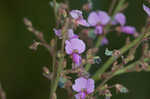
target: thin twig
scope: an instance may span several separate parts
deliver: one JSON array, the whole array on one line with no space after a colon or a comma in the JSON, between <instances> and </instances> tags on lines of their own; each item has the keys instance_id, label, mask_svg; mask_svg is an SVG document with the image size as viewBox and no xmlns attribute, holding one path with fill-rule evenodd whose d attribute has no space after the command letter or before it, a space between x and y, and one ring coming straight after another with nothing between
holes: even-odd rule
<instances>
[{"instance_id":1,"label":"thin twig","mask_svg":"<svg viewBox=\"0 0 150 99\"><path fill-rule=\"evenodd\" d=\"M6 95L0 83L0 95L1 99L6 99Z\"/></svg>"}]
</instances>

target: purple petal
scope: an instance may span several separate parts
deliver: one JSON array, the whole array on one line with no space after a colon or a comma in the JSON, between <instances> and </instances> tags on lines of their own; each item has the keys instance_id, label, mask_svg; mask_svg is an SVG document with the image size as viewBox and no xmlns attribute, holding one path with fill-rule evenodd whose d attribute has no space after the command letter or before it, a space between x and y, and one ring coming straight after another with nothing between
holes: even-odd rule
<instances>
[{"instance_id":1,"label":"purple petal","mask_svg":"<svg viewBox=\"0 0 150 99\"><path fill-rule=\"evenodd\" d=\"M150 15L150 8L149 8L143 4L143 8L144 10L148 15L149 17Z\"/></svg>"},{"instance_id":2,"label":"purple petal","mask_svg":"<svg viewBox=\"0 0 150 99\"><path fill-rule=\"evenodd\" d=\"M62 36L61 29L56 29L54 28L53 30L58 37L61 37Z\"/></svg>"},{"instance_id":3,"label":"purple petal","mask_svg":"<svg viewBox=\"0 0 150 99\"><path fill-rule=\"evenodd\" d=\"M87 88L87 93L89 94L93 92L94 92L94 86L95 88L94 84L94 80L92 79L88 79L87 82L86 88L87 86L86 90Z\"/></svg>"},{"instance_id":4,"label":"purple petal","mask_svg":"<svg viewBox=\"0 0 150 99\"><path fill-rule=\"evenodd\" d=\"M73 56L73 60L77 66L80 66L82 58L81 57L81 56L75 53L73 53L72 58Z\"/></svg>"},{"instance_id":5,"label":"purple petal","mask_svg":"<svg viewBox=\"0 0 150 99\"><path fill-rule=\"evenodd\" d=\"M72 10L70 13L70 14L72 17L72 18L76 19L84 17L82 15L82 11L78 10Z\"/></svg>"},{"instance_id":6,"label":"purple petal","mask_svg":"<svg viewBox=\"0 0 150 99\"><path fill-rule=\"evenodd\" d=\"M74 33L72 29L68 29L68 37L69 39L78 38L78 35L74 34Z\"/></svg>"},{"instance_id":7,"label":"purple petal","mask_svg":"<svg viewBox=\"0 0 150 99\"><path fill-rule=\"evenodd\" d=\"M86 93L82 92L81 92L77 94L76 93L75 98L78 99L85 99L86 97Z\"/></svg>"},{"instance_id":8,"label":"purple petal","mask_svg":"<svg viewBox=\"0 0 150 99\"><path fill-rule=\"evenodd\" d=\"M77 92L81 92L82 90L86 88L87 81L88 80L82 77L79 78L75 80L75 84L72 86L73 90Z\"/></svg>"},{"instance_id":9,"label":"purple petal","mask_svg":"<svg viewBox=\"0 0 150 99\"><path fill-rule=\"evenodd\" d=\"M84 42L82 40L78 39L74 38L76 39L72 39L70 40L71 46L73 50L77 50L79 54L80 54L84 52L86 47Z\"/></svg>"},{"instance_id":10,"label":"purple petal","mask_svg":"<svg viewBox=\"0 0 150 99\"><path fill-rule=\"evenodd\" d=\"M96 26L95 31L94 29L95 34L98 34L96 35L101 34L103 33L103 27L101 26Z\"/></svg>"},{"instance_id":11,"label":"purple petal","mask_svg":"<svg viewBox=\"0 0 150 99\"><path fill-rule=\"evenodd\" d=\"M83 26L89 27L90 26L87 22L86 20L81 18L81 19L78 20L77 23Z\"/></svg>"},{"instance_id":12,"label":"purple petal","mask_svg":"<svg viewBox=\"0 0 150 99\"><path fill-rule=\"evenodd\" d=\"M114 20L118 23L123 26L123 24L124 26L126 22L126 18L124 14L122 13L117 13L114 18Z\"/></svg>"},{"instance_id":13,"label":"purple petal","mask_svg":"<svg viewBox=\"0 0 150 99\"><path fill-rule=\"evenodd\" d=\"M98 22L100 22L100 19L97 13L95 12L91 12L88 17L88 23L93 26L97 25Z\"/></svg>"},{"instance_id":14,"label":"purple petal","mask_svg":"<svg viewBox=\"0 0 150 99\"><path fill-rule=\"evenodd\" d=\"M108 43L108 39L105 37L104 37L101 43L103 45L107 45Z\"/></svg>"},{"instance_id":15,"label":"purple petal","mask_svg":"<svg viewBox=\"0 0 150 99\"><path fill-rule=\"evenodd\" d=\"M70 55L71 53L72 55L73 49L71 44L67 39L65 42L66 45L65 48L66 53Z\"/></svg>"},{"instance_id":16,"label":"purple petal","mask_svg":"<svg viewBox=\"0 0 150 99\"><path fill-rule=\"evenodd\" d=\"M136 31L135 27L131 26L125 26L121 27L122 32L126 33L127 34L132 34L136 33Z\"/></svg>"},{"instance_id":17,"label":"purple petal","mask_svg":"<svg viewBox=\"0 0 150 99\"><path fill-rule=\"evenodd\" d=\"M98 14L98 18L100 19L100 23L103 25L106 25L110 20L110 18L107 13L103 11L99 11Z\"/></svg>"}]
</instances>

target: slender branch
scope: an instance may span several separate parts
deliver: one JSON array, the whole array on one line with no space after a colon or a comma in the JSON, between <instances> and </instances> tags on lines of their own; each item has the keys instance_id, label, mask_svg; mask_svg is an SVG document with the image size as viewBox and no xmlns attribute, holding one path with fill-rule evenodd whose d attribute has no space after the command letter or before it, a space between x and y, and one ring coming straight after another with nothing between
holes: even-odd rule
<instances>
[{"instance_id":1,"label":"slender branch","mask_svg":"<svg viewBox=\"0 0 150 99\"><path fill-rule=\"evenodd\" d=\"M55 17L56 19L54 20L57 20L57 11L56 2L57 4L56 0L53 0L54 10Z\"/></svg>"},{"instance_id":2,"label":"slender branch","mask_svg":"<svg viewBox=\"0 0 150 99\"><path fill-rule=\"evenodd\" d=\"M115 5L117 1L118 0L112 0L112 2L108 12L108 13L110 16L112 12Z\"/></svg>"},{"instance_id":3,"label":"slender branch","mask_svg":"<svg viewBox=\"0 0 150 99\"><path fill-rule=\"evenodd\" d=\"M141 62L141 60L138 60L134 62L123 68L118 70L115 72L111 72L111 74L109 74L109 76L104 80L103 81L99 86L99 87L96 88L96 92L97 91L102 88L103 88L106 83L107 82L114 77L121 74L128 73L128 70L130 70L135 67L135 66ZM150 60L150 58L146 58L145 57L144 62L149 62ZM149 71L150 71L150 69L146 70Z\"/></svg>"},{"instance_id":4,"label":"slender branch","mask_svg":"<svg viewBox=\"0 0 150 99\"><path fill-rule=\"evenodd\" d=\"M98 71L94 74L92 78L96 80L100 79L101 75L110 67L112 63L116 60L123 54L131 48L135 46L137 43L141 43L141 42L145 36L146 33L142 33L140 36L131 43L129 45L125 45L124 47L120 49L120 56L116 57L113 56L109 58L107 62L101 67L103 68L98 69Z\"/></svg>"},{"instance_id":5,"label":"slender branch","mask_svg":"<svg viewBox=\"0 0 150 99\"><path fill-rule=\"evenodd\" d=\"M67 18L66 21L64 28L62 30L63 38L61 48L61 55L58 66L56 73L56 77L54 77L52 82L51 85L50 99L53 99L53 95L55 92L57 88L60 76L61 72L63 68L62 63L63 65L64 57L64 50L66 37L66 33L69 23L68 25L69 20Z\"/></svg>"},{"instance_id":6,"label":"slender branch","mask_svg":"<svg viewBox=\"0 0 150 99\"><path fill-rule=\"evenodd\" d=\"M0 95L1 99L6 99L6 95L0 83Z\"/></svg>"},{"instance_id":7,"label":"slender branch","mask_svg":"<svg viewBox=\"0 0 150 99\"><path fill-rule=\"evenodd\" d=\"M132 69L133 68L142 61L139 60L137 61L136 61L125 67L115 72L113 75L114 76L122 74L127 73L127 71ZM145 57L144 62L149 62L150 60L150 58L146 58Z\"/></svg>"}]
</instances>

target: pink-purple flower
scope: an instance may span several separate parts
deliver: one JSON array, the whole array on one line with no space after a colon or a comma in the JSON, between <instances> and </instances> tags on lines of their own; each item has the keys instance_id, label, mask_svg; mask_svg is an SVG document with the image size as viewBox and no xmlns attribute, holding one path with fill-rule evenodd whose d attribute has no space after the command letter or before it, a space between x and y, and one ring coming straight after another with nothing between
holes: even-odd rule
<instances>
[{"instance_id":1,"label":"pink-purple flower","mask_svg":"<svg viewBox=\"0 0 150 99\"><path fill-rule=\"evenodd\" d=\"M68 39L78 38L78 35L75 34L73 30L74 29L68 29L67 35ZM53 31L54 29L54 32L56 35L57 36L61 39L62 37L62 30L60 29L55 29L54 27Z\"/></svg>"},{"instance_id":2,"label":"pink-purple flower","mask_svg":"<svg viewBox=\"0 0 150 99\"><path fill-rule=\"evenodd\" d=\"M81 40L77 38L72 38L74 39L66 40L65 45L66 43L65 50L67 54L72 56L73 62L78 66L80 66L82 59L80 55L80 54L84 52L86 48L85 43Z\"/></svg>"},{"instance_id":3,"label":"pink-purple flower","mask_svg":"<svg viewBox=\"0 0 150 99\"><path fill-rule=\"evenodd\" d=\"M109 42L107 38L105 36L102 40L101 45L104 46L102 45L107 45Z\"/></svg>"},{"instance_id":4,"label":"pink-purple flower","mask_svg":"<svg viewBox=\"0 0 150 99\"><path fill-rule=\"evenodd\" d=\"M143 4L143 8L144 10L148 15L149 17L150 15L150 8Z\"/></svg>"},{"instance_id":5,"label":"pink-purple flower","mask_svg":"<svg viewBox=\"0 0 150 99\"><path fill-rule=\"evenodd\" d=\"M124 14L122 13L118 13L114 16L114 20L112 22L113 25L120 24L121 25L118 30L121 32L128 34L132 34L136 33L136 31L135 27L131 26L126 25L128 26L124 25L126 24L126 18Z\"/></svg>"},{"instance_id":6,"label":"pink-purple flower","mask_svg":"<svg viewBox=\"0 0 150 99\"><path fill-rule=\"evenodd\" d=\"M83 18L82 11L78 10L72 10L70 13L71 16L74 20L74 22L76 25L80 25L84 26L89 27L89 25L85 19Z\"/></svg>"},{"instance_id":7,"label":"pink-purple flower","mask_svg":"<svg viewBox=\"0 0 150 99\"><path fill-rule=\"evenodd\" d=\"M90 13L88 17L88 22L91 26L95 27L95 33L98 34L102 34L103 33L103 29L106 24L108 24L108 23L110 20L110 18L106 12L102 11L94 12L94 11Z\"/></svg>"},{"instance_id":8,"label":"pink-purple flower","mask_svg":"<svg viewBox=\"0 0 150 99\"><path fill-rule=\"evenodd\" d=\"M95 88L94 81L93 79L87 79L83 77L81 77L75 80L75 85L74 83L72 87L74 91L78 92L79 93L75 95L76 99L85 99L87 95L92 93L93 91L94 93L94 86Z\"/></svg>"}]
</instances>

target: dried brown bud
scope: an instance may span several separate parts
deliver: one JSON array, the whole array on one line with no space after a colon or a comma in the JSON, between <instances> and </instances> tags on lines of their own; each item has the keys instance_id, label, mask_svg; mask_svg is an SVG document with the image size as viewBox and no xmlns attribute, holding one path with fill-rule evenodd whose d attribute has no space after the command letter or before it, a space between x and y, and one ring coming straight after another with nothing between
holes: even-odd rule
<instances>
[{"instance_id":1,"label":"dried brown bud","mask_svg":"<svg viewBox=\"0 0 150 99\"><path fill-rule=\"evenodd\" d=\"M122 53L118 50L114 50L113 52L113 56L117 57Z\"/></svg>"},{"instance_id":2,"label":"dried brown bud","mask_svg":"<svg viewBox=\"0 0 150 99\"><path fill-rule=\"evenodd\" d=\"M43 76L50 80L53 78L53 73L51 73L47 67L43 67Z\"/></svg>"},{"instance_id":3,"label":"dried brown bud","mask_svg":"<svg viewBox=\"0 0 150 99\"><path fill-rule=\"evenodd\" d=\"M38 42L34 41L32 45L31 45L28 47L32 50L37 50L37 48L40 44L40 42Z\"/></svg>"}]
</instances>

